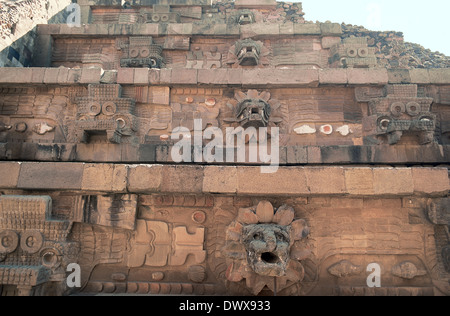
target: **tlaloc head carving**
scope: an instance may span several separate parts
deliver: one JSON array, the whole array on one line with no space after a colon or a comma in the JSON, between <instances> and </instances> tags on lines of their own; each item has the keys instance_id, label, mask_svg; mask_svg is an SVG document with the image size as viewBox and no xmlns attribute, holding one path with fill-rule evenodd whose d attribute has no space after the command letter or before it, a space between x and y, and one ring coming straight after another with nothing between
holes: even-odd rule
<instances>
[{"instance_id":1,"label":"tlaloc head carving","mask_svg":"<svg viewBox=\"0 0 450 316\"><path fill-rule=\"evenodd\" d=\"M270 202L262 201L255 207L240 210L237 219L227 229L227 242L224 251L227 261L228 268L226 274L227 280L233 282L239 282L246 278L246 286L254 295L258 294L266 287L273 291L282 291L303 280L304 276L304 269L300 261L309 257L310 253L307 249L302 249L302 245L297 243L308 236L309 229L304 219L295 220L294 208L284 205L275 210Z\"/></svg>"},{"instance_id":2,"label":"tlaloc head carving","mask_svg":"<svg viewBox=\"0 0 450 316\"><path fill-rule=\"evenodd\" d=\"M70 123L75 137L74 142L90 143L92 136L106 136L108 142L116 144L121 143L123 136L132 136L137 130L137 121L135 115L135 100L121 97L121 85L111 85L107 84L97 85L91 84L88 89L90 96L77 98L78 106L76 120Z\"/></svg>"},{"instance_id":3,"label":"tlaloc head carving","mask_svg":"<svg viewBox=\"0 0 450 316\"><path fill-rule=\"evenodd\" d=\"M162 47L153 43L152 37L130 37L128 45L123 45L121 47L124 51L124 58L120 59L121 67L148 68L154 68L159 69L164 67L164 59L162 56Z\"/></svg>"},{"instance_id":4,"label":"tlaloc head carving","mask_svg":"<svg viewBox=\"0 0 450 316\"><path fill-rule=\"evenodd\" d=\"M417 85L409 84L397 84L386 86L385 91L387 96L374 98L369 101L369 108L370 116L366 119L366 123L368 134L375 134L381 143L385 139L389 145L397 144L405 134L416 136L420 145L428 144L434 142L434 136L436 128L436 115L431 112L431 106L433 99L431 98L419 96ZM372 129L368 126L372 124Z\"/></svg>"}]
</instances>

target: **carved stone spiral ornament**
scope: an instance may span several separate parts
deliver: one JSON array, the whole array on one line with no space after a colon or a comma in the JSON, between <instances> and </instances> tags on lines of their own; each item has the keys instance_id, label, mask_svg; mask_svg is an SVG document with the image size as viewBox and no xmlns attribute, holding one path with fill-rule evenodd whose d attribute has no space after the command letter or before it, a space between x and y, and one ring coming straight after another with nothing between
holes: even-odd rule
<instances>
[{"instance_id":1,"label":"carved stone spiral ornament","mask_svg":"<svg viewBox=\"0 0 450 316\"><path fill-rule=\"evenodd\" d=\"M5 231L0 232L0 254L6 255L7 254L12 253L16 250L19 245L19 237L17 233L13 231L7 230Z\"/></svg>"}]
</instances>

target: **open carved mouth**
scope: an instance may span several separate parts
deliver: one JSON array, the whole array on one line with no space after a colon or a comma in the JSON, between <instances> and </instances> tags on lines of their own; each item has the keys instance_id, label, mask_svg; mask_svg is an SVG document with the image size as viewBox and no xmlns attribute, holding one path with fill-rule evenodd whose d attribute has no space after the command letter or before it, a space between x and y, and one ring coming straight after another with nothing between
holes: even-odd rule
<instances>
[{"instance_id":1,"label":"open carved mouth","mask_svg":"<svg viewBox=\"0 0 450 316\"><path fill-rule=\"evenodd\" d=\"M261 254L261 259L264 263L271 264L276 264L280 262L281 260L277 255L271 252L265 252Z\"/></svg>"},{"instance_id":2,"label":"open carved mouth","mask_svg":"<svg viewBox=\"0 0 450 316\"><path fill-rule=\"evenodd\" d=\"M245 127L253 126L256 127L263 127L267 126L269 121L270 115L270 105L263 101L259 100L246 100L239 105L238 118L239 122Z\"/></svg>"}]
</instances>

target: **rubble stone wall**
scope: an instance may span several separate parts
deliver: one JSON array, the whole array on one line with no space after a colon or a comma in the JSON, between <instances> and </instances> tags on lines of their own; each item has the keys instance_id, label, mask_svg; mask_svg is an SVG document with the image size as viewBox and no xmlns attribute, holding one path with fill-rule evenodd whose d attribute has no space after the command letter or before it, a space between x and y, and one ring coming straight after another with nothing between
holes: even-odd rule
<instances>
[{"instance_id":1,"label":"rubble stone wall","mask_svg":"<svg viewBox=\"0 0 450 316\"><path fill-rule=\"evenodd\" d=\"M71 2L71 0L22 0L20 1L4 0L0 2L0 67L28 67L32 65L32 58L35 42L37 36L36 27L39 24L47 24L64 23L68 15L65 9Z\"/></svg>"},{"instance_id":2,"label":"rubble stone wall","mask_svg":"<svg viewBox=\"0 0 450 316\"><path fill-rule=\"evenodd\" d=\"M403 68L401 69L424 68L428 69L435 68L446 68L450 67L450 57L438 52L433 52L420 45L413 43L405 42L403 33L392 31L385 32L371 31L361 26L342 24L343 35L342 36L343 39L351 37L367 37L368 41L369 47L375 47L378 62L388 68Z\"/></svg>"}]
</instances>

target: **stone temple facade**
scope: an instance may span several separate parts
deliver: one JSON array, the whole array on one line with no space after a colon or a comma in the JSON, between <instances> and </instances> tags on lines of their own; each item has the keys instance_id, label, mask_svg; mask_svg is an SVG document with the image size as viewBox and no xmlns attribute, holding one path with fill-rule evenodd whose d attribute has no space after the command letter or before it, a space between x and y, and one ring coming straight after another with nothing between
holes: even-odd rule
<instances>
[{"instance_id":1,"label":"stone temple facade","mask_svg":"<svg viewBox=\"0 0 450 316\"><path fill-rule=\"evenodd\" d=\"M450 164L450 68L385 67L390 56L381 58L372 38L343 36L341 24L306 22L300 4L277 3L273 0L238 0L229 3L204 0L79 0L73 14L80 14L79 25L43 24L32 30L33 49L8 48L6 58L24 66L23 51L28 51L25 67L0 67L0 295L154 294L229 295L450 295L450 209L448 168ZM74 271L78 283L67 282ZM246 138L239 143L239 132Z\"/></svg>"}]
</instances>

